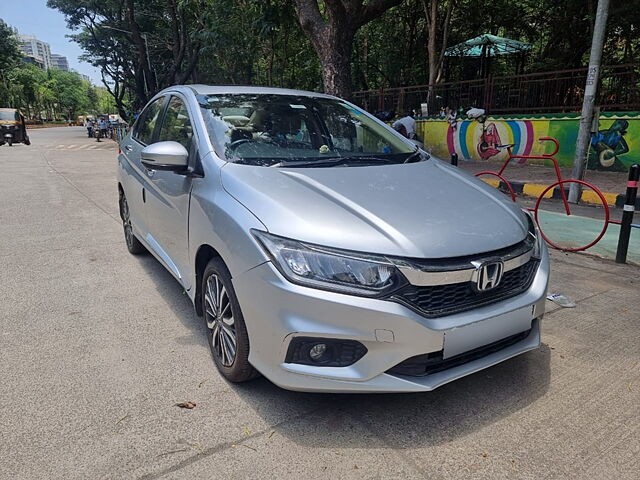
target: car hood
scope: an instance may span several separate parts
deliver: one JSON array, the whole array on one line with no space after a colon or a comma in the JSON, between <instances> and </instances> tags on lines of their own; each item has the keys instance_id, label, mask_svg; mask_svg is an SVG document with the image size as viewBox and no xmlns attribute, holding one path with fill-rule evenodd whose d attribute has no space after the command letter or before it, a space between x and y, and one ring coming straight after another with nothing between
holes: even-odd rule
<instances>
[{"instance_id":1,"label":"car hood","mask_svg":"<svg viewBox=\"0 0 640 480\"><path fill-rule=\"evenodd\" d=\"M252 212L266 227L270 233L310 243L357 251L415 258L440 258L478 254L510 246L523 240L527 233L527 221L524 213L502 193L461 171L433 158L420 163L377 166L317 168L272 168L228 163L221 170L222 185L227 192Z\"/></svg>"}]
</instances>

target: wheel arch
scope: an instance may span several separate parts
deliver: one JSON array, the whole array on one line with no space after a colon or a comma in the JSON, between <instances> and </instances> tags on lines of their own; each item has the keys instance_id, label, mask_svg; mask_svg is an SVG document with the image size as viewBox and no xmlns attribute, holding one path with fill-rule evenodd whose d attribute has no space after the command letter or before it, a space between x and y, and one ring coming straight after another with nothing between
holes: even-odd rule
<instances>
[{"instance_id":1,"label":"wheel arch","mask_svg":"<svg viewBox=\"0 0 640 480\"><path fill-rule=\"evenodd\" d=\"M124 189L120 181L119 180L117 185L118 189L118 198L119 202L118 203L119 209L119 213L121 220L124 220L124 218L122 210L122 201L125 196Z\"/></svg>"},{"instance_id":2,"label":"wheel arch","mask_svg":"<svg viewBox=\"0 0 640 480\"><path fill-rule=\"evenodd\" d=\"M194 305L198 316L202 316L203 314L201 297L202 299L202 286L201 288L202 279L205 269L210 260L214 258L222 258L218 251L208 244L203 244L198 247L195 257L195 288Z\"/></svg>"}]
</instances>

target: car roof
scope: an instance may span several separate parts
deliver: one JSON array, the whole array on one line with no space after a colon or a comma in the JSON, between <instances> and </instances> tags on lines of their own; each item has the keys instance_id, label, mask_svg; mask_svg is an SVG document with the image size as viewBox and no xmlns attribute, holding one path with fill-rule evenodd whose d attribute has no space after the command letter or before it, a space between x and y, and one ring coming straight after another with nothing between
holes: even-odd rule
<instances>
[{"instance_id":1,"label":"car roof","mask_svg":"<svg viewBox=\"0 0 640 480\"><path fill-rule=\"evenodd\" d=\"M300 96L324 98L336 98L322 93L299 90L291 89L258 86L218 85L210 85L197 84L193 85L177 86L184 88L188 88L193 91L196 95L239 94L260 94L283 95ZM176 87L171 87L166 90L176 89Z\"/></svg>"}]
</instances>

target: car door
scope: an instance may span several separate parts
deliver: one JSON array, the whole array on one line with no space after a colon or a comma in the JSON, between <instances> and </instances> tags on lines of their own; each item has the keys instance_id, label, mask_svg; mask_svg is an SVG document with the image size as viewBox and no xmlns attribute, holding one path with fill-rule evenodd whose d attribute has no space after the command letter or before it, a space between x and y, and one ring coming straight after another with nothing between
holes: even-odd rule
<instances>
[{"instance_id":1,"label":"car door","mask_svg":"<svg viewBox=\"0 0 640 480\"><path fill-rule=\"evenodd\" d=\"M163 109L166 96L162 96L151 102L142 112L133 127L131 134L125 137L121 145L122 159L119 163L121 170L122 185L129 207L130 217L134 231L144 241L149 233L149 228L145 202L146 198L146 191L149 190L150 173L141 163L140 152L148 145L154 143L159 122Z\"/></svg>"},{"instance_id":2,"label":"car door","mask_svg":"<svg viewBox=\"0 0 640 480\"><path fill-rule=\"evenodd\" d=\"M149 189L146 205L150 230L152 234L151 244L167 266L186 289L190 288L188 245L188 228L189 202L193 175L160 170L155 171L151 170ZM189 164L193 166L197 156L197 143L194 138L193 123L185 100L174 93L169 99L158 130L157 141L173 141L182 144L190 154Z\"/></svg>"}]
</instances>

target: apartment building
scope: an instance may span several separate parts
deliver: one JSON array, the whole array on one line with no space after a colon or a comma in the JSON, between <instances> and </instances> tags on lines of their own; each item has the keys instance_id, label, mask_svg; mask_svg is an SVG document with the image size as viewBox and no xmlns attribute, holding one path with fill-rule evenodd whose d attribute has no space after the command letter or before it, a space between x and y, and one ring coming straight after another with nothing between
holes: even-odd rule
<instances>
[{"instance_id":1,"label":"apartment building","mask_svg":"<svg viewBox=\"0 0 640 480\"><path fill-rule=\"evenodd\" d=\"M57 68L63 71L68 72L70 71L68 61L66 57L62 55L56 54L51 54L51 58L52 66L53 68Z\"/></svg>"},{"instance_id":2,"label":"apartment building","mask_svg":"<svg viewBox=\"0 0 640 480\"><path fill-rule=\"evenodd\" d=\"M45 70L53 67L52 58L49 44L37 39L35 35L18 34L18 38L20 42L20 46L23 53L26 57L30 57L35 59L37 64L42 64Z\"/></svg>"}]
</instances>

